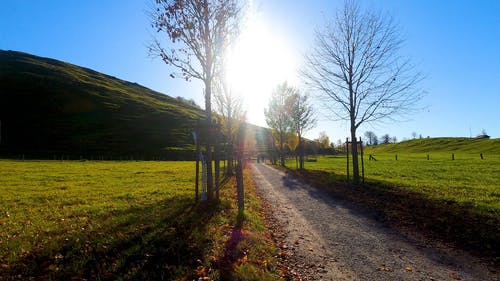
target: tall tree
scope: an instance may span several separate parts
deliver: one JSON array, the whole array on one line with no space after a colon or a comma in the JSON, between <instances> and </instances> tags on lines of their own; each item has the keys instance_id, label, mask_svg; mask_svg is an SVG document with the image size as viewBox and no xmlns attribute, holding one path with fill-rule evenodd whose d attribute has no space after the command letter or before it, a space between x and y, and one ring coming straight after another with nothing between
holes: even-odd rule
<instances>
[{"instance_id":1,"label":"tall tree","mask_svg":"<svg viewBox=\"0 0 500 281\"><path fill-rule=\"evenodd\" d=\"M303 134L307 131L315 127L317 121L314 115L314 111L312 106L309 100L309 96L300 93L300 91L296 89L292 89L292 94L289 98L289 105L288 107L290 111L291 125L293 131L297 134L298 138L299 166L300 170L304 169L304 155Z\"/></svg>"},{"instance_id":2,"label":"tall tree","mask_svg":"<svg viewBox=\"0 0 500 281\"><path fill-rule=\"evenodd\" d=\"M355 142L357 129L364 123L377 121L387 118L394 118L399 114L403 114L413 111L422 94L418 86L423 77L420 73L416 72L409 60L402 58L398 53L403 43L391 18L367 10L363 10L353 1L346 0L343 9L338 12L333 24L329 25L322 31L317 31L315 45L310 54L305 57L306 62L302 75L306 82L328 106L332 113L332 118L336 120L349 120L351 140ZM358 145L352 145L352 151L353 177L354 183L359 183Z\"/></svg>"},{"instance_id":3,"label":"tall tree","mask_svg":"<svg viewBox=\"0 0 500 281\"><path fill-rule=\"evenodd\" d=\"M290 116L288 107L290 103L290 97L297 92L293 87L288 86L287 82L284 82L276 87L276 88L271 95L268 106L264 111L266 122L273 131L273 136L277 140L280 158L280 165L284 167L285 166L284 149L284 145L287 140L287 134L292 130L292 124L290 120Z\"/></svg>"},{"instance_id":4,"label":"tall tree","mask_svg":"<svg viewBox=\"0 0 500 281\"><path fill-rule=\"evenodd\" d=\"M239 28L240 8L238 0L155 0L155 9L152 14L152 27L156 29L158 34L166 34L171 44L156 38L149 48L150 54L159 56L164 62L180 71L179 73L172 73L170 77L180 76L188 81L194 78L202 81L204 85L205 95L206 127L210 133L212 126L212 112L211 101L213 82L218 61L223 55L223 51ZM212 152L212 142L209 134L206 141L207 179L207 197L210 202L213 197ZM167 48L163 47L168 44Z\"/></svg>"}]
</instances>

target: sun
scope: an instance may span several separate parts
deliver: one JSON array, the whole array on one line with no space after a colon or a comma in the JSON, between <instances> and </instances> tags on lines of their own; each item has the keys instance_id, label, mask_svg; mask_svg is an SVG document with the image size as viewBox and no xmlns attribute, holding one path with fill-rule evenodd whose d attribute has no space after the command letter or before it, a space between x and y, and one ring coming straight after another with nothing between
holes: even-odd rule
<instances>
[{"instance_id":1,"label":"sun","mask_svg":"<svg viewBox=\"0 0 500 281\"><path fill-rule=\"evenodd\" d=\"M247 117L250 122L254 121L254 124L263 125L263 108L267 106L268 100L271 93L277 85L286 81L293 84L296 78L296 65L292 49L286 41L277 34L273 34L272 31L259 21L253 20L246 25L237 42L226 55L227 65L227 82L234 91L242 95L247 105Z\"/></svg>"}]
</instances>

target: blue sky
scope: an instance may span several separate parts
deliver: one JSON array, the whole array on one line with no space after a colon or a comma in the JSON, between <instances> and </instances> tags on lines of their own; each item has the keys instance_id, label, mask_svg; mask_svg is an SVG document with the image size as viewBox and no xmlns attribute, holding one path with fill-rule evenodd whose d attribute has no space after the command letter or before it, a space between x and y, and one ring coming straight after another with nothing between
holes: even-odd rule
<instances>
[{"instance_id":1,"label":"blue sky","mask_svg":"<svg viewBox=\"0 0 500 281\"><path fill-rule=\"evenodd\" d=\"M427 136L476 136L483 128L491 137L500 138L500 1L451 1L363 0L360 4L366 8L383 10L393 15L400 27L405 42L402 54L409 57L427 77L421 86L427 93L420 105L426 109L407 117L407 122L387 122L367 125L359 129L358 134L370 129L380 136L386 133L399 139L410 138L413 132ZM99 0L79 1L50 1L7 0L2 2L0 10L0 49L21 51L65 61L90 68L126 80L138 83L166 94L194 99L198 104L204 105L201 83L171 79L169 75L171 70L159 60L148 56L147 47L154 35L146 12L152 0L136 0L106 1ZM275 51L288 54L282 59L292 61L295 68L300 68L302 57L313 44L314 30L323 27L326 21L332 19L341 2L328 0L318 1L263 0L254 2L255 18L261 28L279 47ZM248 121L264 126L263 108L267 103L266 97L274 89L267 85L258 96L241 91L248 104ZM326 131L333 142L348 135L347 122L332 122L319 115L319 125L305 136L312 138L317 137L320 131ZM279 68L263 65L264 69L268 68L280 72ZM290 78L296 84L300 87L300 81ZM284 78L276 74L276 79Z\"/></svg>"}]
</instances>

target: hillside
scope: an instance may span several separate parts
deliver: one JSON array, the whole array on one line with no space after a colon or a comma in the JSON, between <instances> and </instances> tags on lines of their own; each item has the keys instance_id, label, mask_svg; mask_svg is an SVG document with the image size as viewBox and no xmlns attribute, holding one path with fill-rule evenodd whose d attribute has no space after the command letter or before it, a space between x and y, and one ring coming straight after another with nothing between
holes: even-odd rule
<instances>
[{"instance_id":1,"label":"hillside","mask_svg":"<svg viewBox=\"0 0 500 281\"><path fill-rule=\"evenodd\" d=\"M158 156L167 151L191 146L192 142L191 134L197 119L203 118L204 112L199 108L181 100L156 92L142 86L68 63L18 52L0 50L0 109L1 131L0 156L16 156L24 153L28 157L51 157L64 154L74 157L106 156L111 157L127 156L146 157Z\"/></svg>"},{"instance_id":2,"label":"hillside","mask_svg":"<svg viewBox=\"0 0 500 281\"><path fill-rule=\"evenodd\" d=\"M459 138L430 138L426 139L419 139L404 141L393 144L384 144L373 147L367 148L367 152L371 153L396 152L416 153L439 152L451 152L474 153L483 153L500 154L500 139Z\"/></svg>"}]
</instances>

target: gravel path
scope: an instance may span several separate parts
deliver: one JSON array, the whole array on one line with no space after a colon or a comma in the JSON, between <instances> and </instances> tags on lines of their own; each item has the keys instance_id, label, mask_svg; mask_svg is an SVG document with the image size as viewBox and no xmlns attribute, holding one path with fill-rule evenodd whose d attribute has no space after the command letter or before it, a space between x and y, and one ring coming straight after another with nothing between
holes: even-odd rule
<instances>
[{"instance_id":1,"label":"gravel path","mask_svg":"<svg viewBox=\"0 0 500 281\"><path fill-rule=\"evenodd\" d=\"M289 256L285 259L293 272L297 272L306 280L500 280L499 274L489 270L481 261L464 253L433 242L432 247L423 239L406 237L374 220L370 215L357 211L355 206L335 199L323 192L298 181L282 172L263 164L252 163L250 168L260 193L270 206L272 216L278 223L283 232L281 249Z\"/></svg>"}]
</instances>

